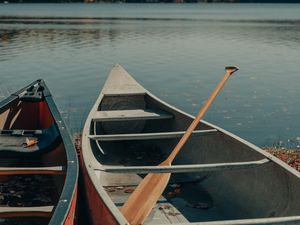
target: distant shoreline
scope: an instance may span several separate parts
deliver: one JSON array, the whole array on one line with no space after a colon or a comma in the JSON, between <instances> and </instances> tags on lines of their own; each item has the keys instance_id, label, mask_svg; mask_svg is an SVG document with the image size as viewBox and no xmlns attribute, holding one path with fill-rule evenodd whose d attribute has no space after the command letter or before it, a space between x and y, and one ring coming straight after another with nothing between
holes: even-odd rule
<instances>
[{"instance_id":1,"label":"distant shoreline","mask_svg":"<svg viewBox=\"0 0 300 225\"><path fill-rule=\"evenodd\" d=\"M271 4L283 4L300 3L300 0L290 0L286 1L280 0L281 1L271 0L261 0L263 1L257 0L227 0L223 1L219 0L206 0L208 1L202 0L141 0L113 0L109 1L91 0L76 0L72 1L68 0L48 0L44 1L40 0L15 0L5 1L1 0L0 3L6 4L15 3L89 3L87 4L109 3L120 4L124 3L153 4L161 3L180 4L192 4L190 3L197 4L217 4L224 3L229 4L244 3L242 4L256 3L260 4L261 3L266 4L270 3Z\"/></svg>"}]
</instances>

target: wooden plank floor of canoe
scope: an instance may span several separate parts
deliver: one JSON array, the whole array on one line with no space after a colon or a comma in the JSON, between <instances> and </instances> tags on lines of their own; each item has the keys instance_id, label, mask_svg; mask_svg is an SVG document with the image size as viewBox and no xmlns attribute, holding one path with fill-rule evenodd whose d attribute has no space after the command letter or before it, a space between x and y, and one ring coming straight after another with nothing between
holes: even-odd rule
<instances>
[{"instance_id":1,"label":"wooden plank floor of canoe","mask_svg":"<svg viewBox=\"0 0 300 225\"><path fill-rule=\"evenodd\" d=\"M139 182L141 181L141 177L137 175L133 174L124 174L114 173L114 174L96 171L97 176L100 180L108 194L112 200L116 205L119 209L125 202L129 196L132 189L136 187ZM169 213L170 209L160 209L160 206L167 203L167 199L162 196L156 207L152 212L152 213L147 220L145 224L150 224L148 225L157 224L161 224L180 223L187 222L184 216L174 207L172 207L172 214ZM131 186L133 184L136 186ZM167 204L170 205L172 204Z\"/></svg>"},{"instance_id":2,"label":"wooden plank floor of canoe","mask_svg":"<svg viewBox=\"0 0 300 225\"><path fill-rule=\"evenodd\" d=\"M161 197L158 202L158 203L145 223L146 224L150 225L155 224L164 224L181 223L188 222L186 219L172 204L168 203L167 199L163 197ZM136 186L117 186L113 187L107 187L105 188L107 192L112 200L116 205L116 206L120 208L125 202L129 196L131 192L131 190L135 188Z\"/></svg>"},{"instance_id":3,"label":"wooden plank floor of canoe","mask_svg":"<svg viewBox=\"0 0 300 225\"><path fill-rule=\"evenodd\" d=\"M215 206L214 206L211 198L205 190L199 192L199 188L194 187L196 180L186 176L178 175L171 180L164 195L165 197L161 196L156 206L152 211L148 219L146 220L145 225L164 224L174 224L191 222L215 220L216 219L225 219ZM126 201L132 191L137 185L141 181L141 177L135 174L114 173L110 173L95 171L106 191L116 206L120 208ZM180 186L183 193L169 198L167 193L173 192L172 186L180 185Z\"/></svg>"}]
</instances>

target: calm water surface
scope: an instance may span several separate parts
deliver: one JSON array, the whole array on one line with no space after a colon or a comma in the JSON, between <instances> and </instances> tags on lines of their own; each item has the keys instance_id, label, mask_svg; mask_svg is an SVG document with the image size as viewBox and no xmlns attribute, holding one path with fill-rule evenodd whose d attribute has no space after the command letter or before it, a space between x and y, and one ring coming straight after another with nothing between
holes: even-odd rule
<instances>
[{"instance_id":1,"label":"calm water surface","mask_svg":"<svg viewBox=\"0 0 300 225\"><path fill-rule=\"evenodd\" d=\"M300 5L286 4L186 4L182 5L156 4L147 5L123 4L1 4L0 9L0 99L37 78L45 79L52 92L61 111L72 132L80 132L85 119L99 92L109 71L114 63L120 63L144 86L159 97L177 107L195 115L200 107L222 76L226 65L237 65L242 69L228 83L205 117L206 120L216 124L260 146L277 144L281 141L284 146L300 146L300 102L299 98L300 72Z\"/></svg>"}]
</instances>

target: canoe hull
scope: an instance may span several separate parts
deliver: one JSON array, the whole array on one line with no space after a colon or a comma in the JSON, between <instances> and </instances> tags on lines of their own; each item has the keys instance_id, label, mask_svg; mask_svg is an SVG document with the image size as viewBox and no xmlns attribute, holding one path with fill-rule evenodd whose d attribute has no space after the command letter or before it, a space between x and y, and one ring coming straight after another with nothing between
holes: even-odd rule
<instances>
[{"instance_id":1,"label":"canoe hull","mask_svg":"<svg viewBox=\"0 0 300 225\"><path fill-rule=\"evenodd\" d=\"M75 225L79 224L77 222L77 215L76 217L77 211L76 213L77 206L76 208L77 204L77 192L78 194L77 189L78 191L77 186L76 188L71 201L71 206L66 218L66 221L65 219L64 225Z\"/></svg>"},{"instance_id":2,"label":"canoe hull","mask_svg":"<svg viewBox=\"0 0 300 225\"><path fill-rule=\"evenodd\" d=\"M70 135L48 88L43 80L37 80L16 92L0 102L0 151L1 157L0 164L0 179L7 179L6 185L10 185L11 193L18 191L18 186L23 186L22 194L19 195L18 204L9 202L7 205L0 205L0 218L6 220L15 220L28 223L35 221L41 221L50 225L71 225L76 224L77 186L78 170L78 164L76 152ZM5 175L9 175L8 179Z\"/></svg>"},{"instance_id":3,"label":"canoe hull","mask_svg":"<svg viewBox=\"0 0 300 225\"><path fill-rule=\"evenodd\" d=\"M110 208L106 206L103 200L99 194L90 177L86 167L83 159L82 152L80 154L80 169L82 176L81 175L82 178L83 188L82 188L84 196L87 201L84 203L88 206L87 212L91 225L117 225L119 224L112 214Z\"/></svg>"},{"instance_id":4,"label":"canoe hull","mask_svg":"<svg viewBox=\"0 0 300 225\"><path fill-rule=\"evenodd\" d=\"M173 170L170 183L146 221L146 225L165 224L182 224L187 225L192 223L209 225L266 224L300 224L300 205L299 201L300 173L288 166L278 159L254 145L221 128L202 120L197 127L198 133L191 137L175 160L172 168L161 168L159 169ZM153 95L136 82L121 66L116 65L112 70L96 102L91 110L84 127L82 139L81 165L83 173L85 192L89 207L92 224L128 224L119 209L129 197L130 191L134 189L142 179L138 171L149 173L157 170L156 166L168 156L180 138L178 135L182 133L193 120L192 116L164 102ZM160 134L163 138L157 138Z\"/></svg>"}]
</instances>

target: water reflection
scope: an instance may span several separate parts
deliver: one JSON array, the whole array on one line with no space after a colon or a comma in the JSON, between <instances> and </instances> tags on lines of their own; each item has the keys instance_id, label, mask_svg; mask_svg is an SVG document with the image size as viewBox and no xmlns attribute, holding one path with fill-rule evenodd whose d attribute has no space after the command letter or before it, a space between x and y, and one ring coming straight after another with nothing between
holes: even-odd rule
<instances>
[{"instance_id":1,"label":"water reflection","mask_svg":"<svg viewBox=\"0 0 300 225\"><path fill-rule=\"evenodd\" d=\"M179 18L166 17L143 15L122 19L118 17L100 17L73 15L66 17L50 17L46 15L37 17L25 18L17 14L0 18L0 86L4 91L0 92L0 98L13 90L5 90L5 87L14 87L15 90L38 78L44 78L53 92L58 105L73 132L80 131L86 116L96 97L113 63L120 63L146 87L161 98L191 114L195 114L223 73L223 67L228 64L238 64L241 68L239 74L231 80L208 113L206 119L259 145L271 145L280 141L291 146L300 135L299 106L299 85L300 31L299 20L287 15L288 19L276 20L271 16L256 18L255 14L249 13L245 19L231 17L217 18L190 16L190 7L185 15L182 10ZM168 8L164 8L164 12L168 15Z\"/></svg>"},{"instance_id":2,"label":"water reflection","mask_svg":"<svg viewBox=\"0 0 300 225\"><path fill-rule=\"evenodd\" d=\"M180 38L192 36L199 36L205 38L209 36L220 37L230 39L257 41L262 41L269 43L287 44L290 42L299 43L300 37L300 21L276 20L278 21L253 20L249 21L241 20L216 20L174 19L176 20L152 18L145 21L135 18L126 19L118 18L103 19L99 18L36 18L18 18L0 17L0 24L2 28L0 32L2 45L10 39L12 39L11 35L26 37L30 39L35 35L34 32L41 33L46 40L48 35L51 37L61 35L65 35L68 39L76 36L87 37L96 41L103 36L113 40L116 37L121 36L128 32L144 37L153 36L157 36L160 38L169 38L165 35L172 35L172 38ZM23 29L26 24L26 30ZM144 27L148 29L139 29ZM28 35L23 33L31 33Z\"/></svg>"}]
</instances>

